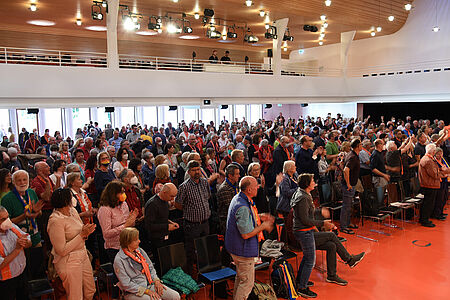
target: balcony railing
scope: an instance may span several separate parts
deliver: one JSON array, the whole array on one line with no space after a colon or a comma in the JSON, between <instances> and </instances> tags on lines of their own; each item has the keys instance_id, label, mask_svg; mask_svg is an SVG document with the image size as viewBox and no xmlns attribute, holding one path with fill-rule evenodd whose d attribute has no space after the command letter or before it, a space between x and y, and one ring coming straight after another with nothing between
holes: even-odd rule
<instances>
[{"instance_id":1,"label":"balcony railing","mask_svg":"<svg viewBox=\"0 0 450 300\"><path fill-rule=\"evenodd\" d=\"M191 59L131 55L121 54L119 58L119 68L124 69L140 69L174 71L191 72L203 72L224 73L274 75L271 64L248 62L227 62ZM348 68L344 73L342 69L336 68L301 66L296 63L289 63L283 62L282 66L281 75L285 76L312 77L372 77L395 76L450 71L450 59L401 64L352 68ZM107 54L105 53L53 50L20 48L0 47L0 64L25 64L67 67L84 67L107 68Z\"/></svg>"}]
</instances>

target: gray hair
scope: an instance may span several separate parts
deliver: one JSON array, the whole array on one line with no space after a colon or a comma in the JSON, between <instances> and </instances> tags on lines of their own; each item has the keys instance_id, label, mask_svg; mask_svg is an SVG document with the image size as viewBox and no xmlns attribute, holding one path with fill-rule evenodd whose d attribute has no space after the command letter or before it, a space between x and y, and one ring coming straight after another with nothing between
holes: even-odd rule
<instances>
[{"instance_id":1,"label":"gray hair","mask_svg":"<svg viewBox=\"0 0 450 300\"><path fill-rule=\"evenodd\" d=\"M93 138L91 137L86 137L84 140L85 143L90 140L93 142Z\"/></svg>"},{"instance_id":2,"label":"gray hair","mask_svg":"<svg viewBox=\"0 0 450 300\"><path fill-rule=\"evenodd\" d=\"M190 152L185 152L183 153L182 154L182 161L188 160L188 156L190 155Z\"/></svg>"},{"instance_id":3,"label":"gray hair","mask_svg":"<svg viewBox=\"0 0 450 300\"><path fill-rule=\"evenodd\" d=\"M286 174L287 174L287 172L293 164L295 167L295 162L291 160L287 160L289 161L285 161L283 165L283 173Z\"/></svg>"},{"instance_id":4,"label":"gray hair","mask_svg":"<svg viewBox=\"0 0 450 300\"><path fill-rule=\"evenodd\" d=\"M111 146L109 146L105 149L108 151L112 149L116 150L115 149L115 147L110 145Z\"/></svg>"},{"instance_id":5,"label":"gray hair","mask_svg":"<svg viewBox=\"0 0 450 300\"><path fill-rule=\"evenodd\" d=\"M425 150L426 148L426 153L428 154L435 153L437 151L436 146L434 143L429 143L431 144L426 145Z\"/></svg>"},{"instance_id":6,"label":"gray hair","mask_svg":"<svg viewBox=\"0 0 450 300\"><path fill-rule=\"evenodd\" d=\"M260 168L260 164L257 162L252 162L248 167L248 173L250 173L255 166L259 166Z\"/></svg>"},{"instance_id":7,"label":"gray hair","mask_svg":"<svg viewBox=\"0 0 450 300\"><path fill-rule=\"evenodd\" d=\"M73 172L80 172L80 169L78 165L73 163L69 164L66 168L66 172L69 174Z\"/></svg>"},{"instance_id":8,"label":"gray hair","mask_svg":"<svg viewBox=\"0 0 450 300\"><path fill-rule=\"evenodd\" d=\"M391 151L396 145L394 141L388 141L386 144L386 149L389 151Z\"/></svg>"},{"instance_id":9,"label":"gray hair","mask_svg":"<svg viewBox=\"0 0 450 300\"><path fill-rule=\"evenodd\" d=\"M14 182L16 177L21 174L25 174L27 176L28 182L29 180L29 176L28 172L27 172L24 170L18 170L12 174L12 182Z\"/></svg>"},{"instance_id":10,"label":"gray hair","mask_svg":"<svg viewBox=\"0 0 450 300\"><path fill-rule=\"evenodd\" d=\"M119 178L122 182L123 180L127 175L129 171L133 171L130 169L128 169L126 168L122 170L119 175L118 178L118 180Z\"/></svg>"},{"instance_id":11,"label":"gray hair","mask_svg":"<svg viewBox=\"0 0 450 300\"><path fill-rule=\"evenodd\" d=\"M18 152L17 149L13 147L9 147L7 151L8 151L8 155L15 154L19 153Z\"/></svg>"},{"instance_id":12,"label":"gray hair","mask_svg":"<svg viewBox=\"0 0 450 300\"><path fill-rule=\"evenodd\" d=\"M263 139L262 141L261 139L260 146L267 146L269 142L268 141L267 139Z\"/></svg>"}]
</instances>

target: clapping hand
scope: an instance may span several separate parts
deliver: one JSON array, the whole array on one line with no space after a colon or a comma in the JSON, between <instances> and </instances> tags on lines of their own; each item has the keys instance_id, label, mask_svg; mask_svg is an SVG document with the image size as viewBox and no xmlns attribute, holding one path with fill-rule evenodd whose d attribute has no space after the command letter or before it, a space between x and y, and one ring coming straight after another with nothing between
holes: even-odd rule
<instances>
[{"instance_id":1,"label":"clapping hand","mask_svg":"<svg viewBox=\"0 0 450 300\"><path fill-rule=\"evenodd\" d=\"M22 250L24 248L28 248L31 244L31 243L28 239L28 234L24 234L19 237L18 238L16 242L16 248L20 250Z\"/></svg>"},{"instance_id":2,"label":"clapping hand","mask_svg":"<svg viewBox=\"0 0 450 300\"><path fill-rule=\"evenodd\" d=\"M87 239L87 237L95 231L96 225L94 224L86 224L84 225L83 226L80 235L82 238Z\"/></svg>"}]
</instances>

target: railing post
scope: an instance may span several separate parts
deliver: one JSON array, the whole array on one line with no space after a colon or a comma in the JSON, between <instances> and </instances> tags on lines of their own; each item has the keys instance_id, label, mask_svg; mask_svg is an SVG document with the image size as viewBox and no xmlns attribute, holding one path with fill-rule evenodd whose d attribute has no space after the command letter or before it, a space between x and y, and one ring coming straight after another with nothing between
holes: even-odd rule
<instances>
[{"instance_id":1,"label":"railing post","mask_svg":"<svg viewBox=\"0 0 450 300\"><path fill-rule=\"evenodd\" d=\"M59 61L59 66L63 65L61 63L61 51L58 51Z\"/></svg>"},{"instance_id":2,"label":"railing post","mask_svg":"<svg viewBox=\"0 0 450 300\"><path fill-rule=\"evenodd\" d=\"M155 69L158 70L158 59L156 56L155 61Z\"/></svg>"},{"instance_id":3,"label":"railing post","mask_svg":"<svg viewBox=\"0 0 450 300\"><path fill-rule=\"evenodd\" d=\"M190 67L192 73L193 71L193 59L190 59L190 63L191 69Z\"/></svg>"},{"instance_id":4,"label":"railing post","mask_svg":"<svg viewBox=\"0 0 450 300\"><path fill-rule=\"evenodd\" d=\"M6 47L4 49L5 61L6 65L8 63L7 52Z\"/></svg>"}]
</instances>

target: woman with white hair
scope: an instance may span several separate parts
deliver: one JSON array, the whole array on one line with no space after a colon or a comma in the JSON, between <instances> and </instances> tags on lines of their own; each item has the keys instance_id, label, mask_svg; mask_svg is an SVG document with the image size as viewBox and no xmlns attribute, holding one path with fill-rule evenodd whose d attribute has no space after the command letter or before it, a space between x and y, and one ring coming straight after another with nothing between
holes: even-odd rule
<instances>
[{"instance_id":1,"label":"woman with white hair","mask_svg":"<svg viewBox=\"0 0 450 300\"><path fill-rule=\"evenodd\" d=\"M263 174L261 172L261 167L259 163L253 162L248 167L248 174L256 179L258 183L258 191L257 196L253 198L253 200L258 211L258 212L263 213L267 213L270 211L265 188L265 178ZM276 202L274 206L275 207L276 206Z\"/></svg>"},{"instance_id":2,"label":"woman with white hair","mask_svg":"<svg viewBox=\"0 0 450 300\"><path fill-rule=\"evenodd\" d=\"M290 201L292 196L295 192L297 190L298 186L297 182L295 178L296 170L295 161L288 160L284 162L283 167L283 175L278 175L276 179L276 184L279 190L279 195L276 209L280 213L286 218L291 208L290 205Z\"/></svg>"}]
</instances>

